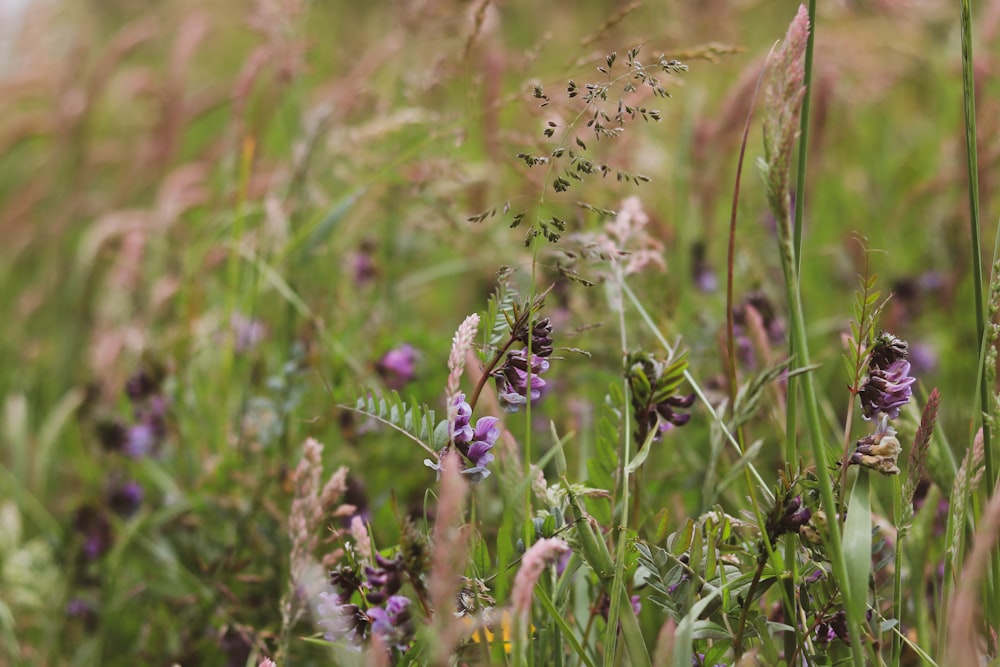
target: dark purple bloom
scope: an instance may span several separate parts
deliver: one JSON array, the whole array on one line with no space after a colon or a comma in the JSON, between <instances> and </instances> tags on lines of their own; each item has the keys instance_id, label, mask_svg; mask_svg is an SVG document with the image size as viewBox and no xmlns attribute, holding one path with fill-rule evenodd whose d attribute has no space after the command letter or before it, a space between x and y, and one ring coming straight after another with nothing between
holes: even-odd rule
<instances>
[{"instance_id":1,"label":"dark purple bloom","mask_svg":"<svg viewBox=\"0 0 1000 667\"><path fill-rule=\"evenodd\" d=\"M126 381L125 390L128 397L134 403L138 403L150 397L159 391L159 379L149 372L145 370L140 370L133 375Z\"/></svg>"},{"instance_id":2,"label":"dark purple bloom","mask_svg":"<svg viewBox=\"0 0 1000 667\"><path fill-rule=\"evenodd\" d=\"M349 261L349 270L353 277L355 285L360 288L368 284L376 278L378 274L378 268L374 258L374 253L376 249L374 241L370 240L364 240L360 245L357 251L350 256Z\"/></svg>"},{"instance_id":3,"label":"dark purple bloom","mask_svg":"<svg viewBox=\"0 0 1000 667\"><path fill-rule=\"evenodd\" d=\"M531 329L530 336L530 344L532 353L541 357L549 357L553 351L552 326L549 318L545 318L534 323ZM519 331L514 339L520 342L527 348L529 344L529 334L526 326L523 331Z\"/></svg>"},{"instance_id":4,"label":"dark purple bloom","mask_svg":"<svg viewBox=\"0 0 1000 667\"><path fill-rule=\"evenodd\" d=\"M810 508L802 506L801 496L796 496L787 500L781 516L778 521L774 535L775 537L786 533L797 533L802 526L806 525L810 521L812 514Z\"/></svg>"},{"instance_id":5,"label":"dark purple bloom","mask_svg":"<svg viewBox=\"0 0 1000 667\"><path fill-rule=\"evenodd\" d=\"M324 638L329 641L338 641L345 638L352 645L359 646L367 634L369 623L369 616L356 605L341 602L338 596L324 592L319 594L320 602L317 607L319 618L318 625L325 629Z\"/></svg>"},{"instance_id":6,"label":"dark purple bloom","mask_svg":"<svg viewBox=\"0 0 1000 667\"><path fill-rule=\"evenodd\" d=\"M151 454L156 446L158 441L154 429L150 424L144 423L138 423L128 429L126 441L123 449L125 454L133 458L142 458Z\"/></svg>"},{"instance_id":7,"label":"dark purple bloom","mask_svg":"<svg viewBox=\"0 0 1000 667\"><path fill-rule=\"evenodd\" d=\"M402 578L403 570L401 556L391 560L376 553L375 556L377 567L365 566L365 573L368 590L366 597L370 604L380 604L396 594L402 588Z\"/></svg>"},{"instance_id":8,"label":"dark purple bloom","mask_svg":"<svg viewBox=\"0 0 1000 667\"><path fill-rule=\"evenodd\" d=\"M96 560L105 554L111 547L114 540L113 528L104 511L98 509L92 506L84 506L77 513L75 519L75 529L83 538L82 551L84 558L88 560Z\"/></svg>"},{"instance_id":9,"label":"dark purple bloom","mask_svg":"<svg viewBox=\"0 0 1000 667\"><path fill-rule=\"evenodd\" d=\"M411 602L406 596L394 595L387 600L384 607L376 607L369 609L367 614L371 625L372 633L379 636L386 645L406 652L414 633L411 615L409 609Z\"/></svg>"},{"instance_id":10,"label":"dark purple bloom","mask_svg":"<svg viewBox=\"0 0 1000 667\"><path fill-rule=\"evenodd\" d=\"M113 489L109 497L109 504L115 512L124 517L129 517L135 514L141 505L144 495L141 485L134 481L130 481L120 485Z\"/></svg>"},{"instance_id":11,"label":"dark purple bloom","mask_svg":"<svg viewBox=\"0 0 1000 667\"><path fill-rule=\"evenodd\" d=\"M832 640L838 639L845 643L849 643L849 635L846 614L843 610L841 610L823 619L818 625L816 629L816 641L823 645L829 644Z\"/></svg>"},{"instance_id":12,"label":"dark purple bloom","mask_svg":"<svg viewBox=\"0 0 1000 667\"><path fill-rule=\"evenodd\" d=\"M547 382L540 375L549 369L549 362L541 356L533 353L531 357L530 378L529 383L529 368L527 351L523 349L508 353L506 363L492 375L496 380L498 396L502 408L507 412L517 412L529 399L533 401L540 399Z\"/></svg>"},{"instance_id":13,"label":"dark purple bloom","mask_svg":"<svg viewBox=\"0 0 1000 667\"><path fill-rule=\"evenodd\" d=\"M417 350L409 344L403 344L386 352L375 365L376 371L389 389L399 390L414 379L416 363L419 357Z\"/></svg>"},{"instance_id":14,"label":"dark purple bloom","mask_svg":"<svg viewBox=\"0 0 1000 667\"><path fill-rule=\"evenodd\" d=\"M472 409L465 399L464 394L457 394L454 399L455 415L451 426L452 436L451 441L470 464L461 472L469 477L471 481L478 482L487 478L491 474L486 466L495 459L491 451L500 434L500 429L496 427L500 419L490 416L479 418L473 427L471 420ZM438 471L439 466L426 459L424 464Z\"/></svg>"},{"instance_id":15,"label":"dark purple bloom","mask_svg":"<svg viewBox=\"0 0 1000 667\"><path fill-rule=\"evenodd\" d=\"M659 432L653 439L658 441L662 434L674 428L685 425L690 419L691 415L687 413L678 412L682 409L688 409L693 405L696 398L694 394L684 396L672 396L664 401L656 405L655 412L660 417Z\"/></svg>"},{"instance_id":16,"label":"dark purple bloom","mask_svg":"<svg viewBox=\"0 0 1000 667\"><path fill-rule=\"evenodd\" d=\"M125 446L129 438L128 428L120 421L116 419L110 419L99 422L96 427L97 436L103 448L108 451L121 451Z\"/></svg>"},{"instance_id":17,"label":"dark purple bloom","mask_svg":"<svg viewBox=\"0 0 1000 667\"><path fill-rule=\"evenodd\" d=\"M915 378L909 376L910 364L906 359L897 359L886 368L871 367L860 392L860 396L864 418L869 419L880 413L886 415L891 419L897 418L901 407L909 402L912 392L911 385L915 382Z\"/></svg>"}]
</instances>

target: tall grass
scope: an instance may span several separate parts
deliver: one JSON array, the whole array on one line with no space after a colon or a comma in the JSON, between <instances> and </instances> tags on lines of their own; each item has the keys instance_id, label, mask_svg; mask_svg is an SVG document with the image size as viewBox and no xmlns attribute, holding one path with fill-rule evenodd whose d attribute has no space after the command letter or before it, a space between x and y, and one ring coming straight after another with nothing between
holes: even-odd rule
<instances>
[{"instance_id":1,"label":"tall grass","mask_svg":"<svg viewBox=\"0 0 1000 667\"><path fill-rule=\"evenodd\" d=\"M0 663L11 664L454 665L958 664L995 658L1000 578L993 447L997 278L983 276L980 217L996 218L990 121L974 109L993 104L992 87L975 83L975 66L993 64L990 21L974 22L969 2L910 15L893 3L853 4L828 13L776 3L674 2L669 7L425 2L394 6L266 0L243 3L90 4L30 13L0 75L0 297L9 315L0 342L0 633ZM759 158L763 179L742 178L744 157ZM965 96L964 132L953 102Z\"/></svg>"}]
</instances>

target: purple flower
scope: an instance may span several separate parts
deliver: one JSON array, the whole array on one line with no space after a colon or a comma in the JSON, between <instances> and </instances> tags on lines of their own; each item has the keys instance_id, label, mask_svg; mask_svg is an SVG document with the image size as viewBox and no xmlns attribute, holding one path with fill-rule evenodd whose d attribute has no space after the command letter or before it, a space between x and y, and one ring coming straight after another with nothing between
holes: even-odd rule
<instances>
[{"instance_id":1,"label":"purple flower","mask_svg":"<svg viewBox=\"0 0 1000 667\"><path fill-rule=\"evenodd\" d=\"M452 402L456 409L452 427L452 442L468 461L470 465L461 472L477 483L485 479L491 474L486 466L495 459L491 451L500 434L500 430L497 426L499 419L491 416L482 417L477 420L474 427L471 422L472 408L465 400L464 394L457 394ZM439 470L437 466L431 463L429 467Z\"/></svg>"},{"instance_id":2,"label":"purple flower","mask_svg":"<svg viewBox=\"0 0 1000 667\"><path fill-rule=\"evenodd\" d=\"M390 560L377 553L375 555L377 567L365 566L365 573L369 590L366 597L370 604L380 604L396 594L402 588L402 561L400 557Z\"/></svg>"},{"instance_id":3,"label":"purple flower","mask_svg":"<svg viewBox=\"0 0 1000 667\"><path fill-rule=\"evenodd\" d=\"M337 595L324 592L319 594L320 602L317 607L318 625L325 630L324 637L327 641L335 642L345 638L353 646L359 646L367 633L370 618L355 604L343 604Z\"/></svg>"},{"instance_id":4,"label":"purple flower","mask_svg":"<svg viewBox=\"0 0 1000 667\"><path fill-rule=\"evenodd\" d=\"M552 327L550 319L547 317L534 323L530 332L530 344L532 353L542 357L546 357L550 356L553 350ZM519 331L515 339L522 343L526 348L529 344L529 334L526 326L523 331Z\"/></svg>"},{"instance_id":5,"label":"purple flower","mask_svg":"<svg viewBox=\"0 0 1000 667\"><path fill-rule=\"evenodd\" d=\"M372 632L380 637L386 645L391 646L401 651L407 650L414 633L414 628L409 608L411 602L406 596L394 595L387 600L384 608L373 608L368 611L368 617L372 624Z\"/></svg>"},{"instance_id":6,"label":"purple flower","mask_svg":"<svg viewBox=\"0 0 1000 667\"><path fill-rule=\"evenodd\" d=\"M694 394L684 396L671 396L664 401L656 405L654 414L659 415L660 420L659 431L653 440L659 440L662 434L674 428L685 425L690 419L691 415L688 413L682 413L678 411L681 409L688 409L693 405L696 398Z\"/></svg>"},{"instance_id":7,"label":"purple flower","mask_svg":"<svg viewBox=\"0 0 1000 667\"><path fill-rule=\"evenodd\" d=\"M802 506L801 496L796 496L787 500L784 509L775 529L774 533L774 537L787 533L797 533L802 526L807 525L813 515L810 508Z\"/></svg>"},{"instance_id":8,"label":"purple flower","mask_svg":"<svg viewBox=\"0 0 1000 667\"><path fill-rule=\"evenodd\" d=\"M133 458L142 458L151 454L157 443L157 438L154 429L150 424L144 423L138 423L129 428L123 450L125 454Z\"/></svg>"},{"instance_id":9,"label":"purple flower","mask_svg":"<svg viewBox=\"0 0 1000 667\"><path fill-rule=\"evenodd\" d=\"M508 354L505 364L493 374L496 381L499 400L502 408L507 412L517 412L521 406L526 404L529 398L533 401L539 399L546 384L541 375L549 369L549 361L536 354L532 353L529 379L527 350L522 349Z\"/></svg>"},{"instance_id":10,"label":"purple flower","mask_svg":"<svg viewBox=\"0 0 1000 667\"><path fill-rule=\"evenodd\" d=\"M141 505L144 494L141 485L134 481L130 481L119 486L112 491L109 498L109 504L115 512L124 517L130 517L136 513Z\"/></svg>"},{"instance_id":11,"label":"purple flower","mask_svg":"<svg viewBox=\"0 0 1000 667\"><path fill-rule=\"evenodd\" d=\"M104 511L91 506L84 506L76 513L75 522L76 531L80 534L83 540L82 549L83 556L88 560L96 560L105 554L111 547L114 540L114 533L113 528Z\"/></svg>"},{"instance_id":12,"label":"purple flower","mask_svg":"<svg viewBox=\"0 0 1000 667\"><path fill-rule=\"evenodd\" d=\"M876 367L870 369L860 392L860 396L864 418L869 419L880 413L887 415L891 420L898 417L900 408L909 402L912 392L911 385L915 382L915 378L909 376L910 364L906 359L897 359L884 369Z\"/></svg>"},{"instance_id":13,"label":"purple flower","mask_svg":"<svg viewBox=\"0 0 1000 667\"><path fill-rule=\"evenodd\" d=\"M415 366L419 356L417 350L409 344L403 344L385 353L375 366L376 371L389 389L399 390L415 378Z\"/></svg>"}]
</instances>

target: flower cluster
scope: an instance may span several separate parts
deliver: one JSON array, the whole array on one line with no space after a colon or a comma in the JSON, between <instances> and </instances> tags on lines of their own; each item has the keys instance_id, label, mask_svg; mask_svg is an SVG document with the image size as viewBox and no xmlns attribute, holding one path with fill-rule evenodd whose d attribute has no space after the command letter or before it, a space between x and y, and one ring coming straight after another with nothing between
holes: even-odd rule
<instances>
[{"instance_id":1,"label":"flower cluster","mask_svg":"<svg viewBox=\"0 0 1000 667\"><path fill-rule=\"evenodd\" d=\"M509 352L505 362L493 375L496 381L498 396L501 405L506 412L516 412L530 400L534 401L539 399L547 383L540 375L549 369L549 361L537 354L531 353L530 374L527 349L522 349L514 352Z\"/></svg>"},{"instance_id":2,"label":"flower cluster","mask_svg":"<svg viewBox=\"0 0 1000 667\"><path fill-rule=\"evenodd\" d=\"M781 515L775 527L775 535L779 535L787 533L798 533L801 527L808 524L812 516L812 512L809 507L803 506L801 496L795 496L787 499Z\"/></svg>"},{"instance_id":3,"label":"flower cluster","mask_svg":"<svg viewBox=\"0 0 1000 667\"><path fill-rule=\"evenodd\" d=\"M128 426L117 420L110 420L98 424L97 433L102 444L108 451L120 451L133 458L142 458L156 452L166 435L166 417L167 401L160 389L161 379L152 373L140 370L126 381L125 391L133 407L133 422Z\"/></svg>"},{"instance_id":4,"label":"flower cluster","mask_svg":"<svg viewBox=\"0 0 1000 667\"><path fill-rule=\"evenodd\" d=\"M649 434L653 432L653 440L658 441L665 432L684 425L690 420L691 414L680 411L690 409L695 401L695 395L675 395L676 387L681 383L687 363L682 359L669 364L645 353L632 353L629 358L627 374L631 395L632 409L636 419L636 438L639 443L644 443Z\"/></svg>"},{"instance_id":5,"label":"flower cluster","mask_svg":"<svg viewBox=\"0 0 1000 667\"><path fill-rule=\"evenodd\" d=\"M403 344L386 352L375 364L375 369L377 373L389 389L396 390L401 389L414 379L416 364L419 358L419 354L415 348L408 344Z\"/></svg>"},{"instance_id":6,"label":"flower cluster","mask_svg":"<svg viewBox=\"0 0 1000 667\"><path fill-rule=\"evenodd\" d=\"M888 423L888 415L883 415L875 432L855 442L855 450L849 460L849 464L861 465L888 475L900 473L897 463L897 458L901 451L901 446L895 435L896 431Z\"/></svg>"},{"instance_id":7,"label":"flower cluster","mask_svg":"<svg viewBox=\"0 0 1000 667\"><path fill-rule=\"evenodd\" d=\"M501 432L497 426L499 419L489 416L479 418L473 428L471 420L472 409L469 403L465 401L465 395L460 393L453 400L453 405L456 411L452 429L452 442L470 464L462 472L476 482L483 480L491 474L487 467L495 458L491 451Z\"/></svg>"},{"instance_id":8,"label":"flower cluster","mask_svg":"<svg viewBox=\"0 0 1000 667\"><path fill-rule=\"evenodd\" d=\"M401 558L389 559L375 553L376 566L365 566L365 577L363 581L350 567L341 567L331 572L330 583L339 590L336 594L320 593L321 601L317 609L320 619L318 624L326 630L324 637L329 641L339 641L343 639L356 646L360 646L364 639L375 635L385 646L406 652L412 641L415 629L409 609L412 601L404 595L399 594L403 581L403 564ZM365 610L351 601L355 593L363 590L365 600L370 606Z\"/></svg>"},{"instance_id":9,"label":"flower cluster","mask_svg":"<svg viewBox=\"0 0 1000 667\"><path fill-rule=\"evenodd\" d=\"M869 357L867 374L860 389L860 396L863 414L866 419L870 419L879 414L884 414L890 419L897 418L901 407L909 402L912 392L911 386L916 380L909 375L910 367L907 342L883 331L876 340Z\"/></svg>"},{"instance_id":10,"label":"flower cluster","mask_svg":"<svg viewBox=\"0 0 1000 667\"><path fill-rule=\"evenodd\" d=\"M552 326L549 318L538 320L529 326L526 320L512 332L512 339L525 347L508 353L504 363L491 374L496 382L498 397L502 408L507 412L516 412L530 400L538 400L542 395L548 383L540 376L550 368L548 359L553 351Z\"/></svg>"}]
</instances>

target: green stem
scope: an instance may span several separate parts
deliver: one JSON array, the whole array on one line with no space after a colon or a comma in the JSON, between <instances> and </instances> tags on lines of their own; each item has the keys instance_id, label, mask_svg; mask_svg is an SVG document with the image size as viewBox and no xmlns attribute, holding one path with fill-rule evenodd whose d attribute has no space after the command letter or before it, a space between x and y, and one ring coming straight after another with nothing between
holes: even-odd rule
<instances>
[{"instance_id":1,"label":"green stem","mask_svg":"<svg viewBox=\"0 0 1000 667\"><path fill-rule=\"evenodd\" d=\"M903 510L902 503L903 503L901 483L898 474L894 478L893 501L893 512L897 533L895 543L895 560L893 576L893 616L901 626L902 620L902 577L903 559L902 540L905 529L902 524ZM891 667L899 667L902 648L901 635L893 631L891 649Z\"/></svg>"},{"instance_id":2,"label":"green stem","mask_svg":"<svg viewBox=\"0 0 1000 667\"><path fill-rule=\"evenodd\" d=\"M820 424L818 402L812 372L803 373L802 382L804 405L813 457L816 467L822 505L827 518L829 529L828 539L831 551L831 559L835 577L848 597L851 593L847 585L847 569L843 551L839 519L831 482L827 469L828 464L827 449ZM794 261L794 248L789 234L784 233L779 241L780 253L785 280L791 326L791 334L796 352L796 363L801 367L811 366L799 284ZM861 619L853 610L856 606L848 604L850 637L852 654L856 667L864 667L864 657L859 630Z\"/></svg>"},{"instance_id":3,"label":"green stem","mask_svg":"<svg viewBox=\"0 0 1000 667\"><path fill-rule=\"evenodd\" d=\"M979 203L977 139L975 109L975 87L973 67L971 16L971 0L961 0L961 32L964 110L969 194L970 219L977 340L981 350L986 337L985 305L980 234L980 210ZM987 373L983 355L979 361L979 402L982 427L987 498L992 494L997 480L991 442L991 427L984 414L991 409L991 388L987 382ZM995 609L1000 600L1000 553L994 551L991 558L992 585L987 591L988 608ZM987 621L995 631L998 625L996 614L987 614Z\"/></svg>"}]
</instances>

